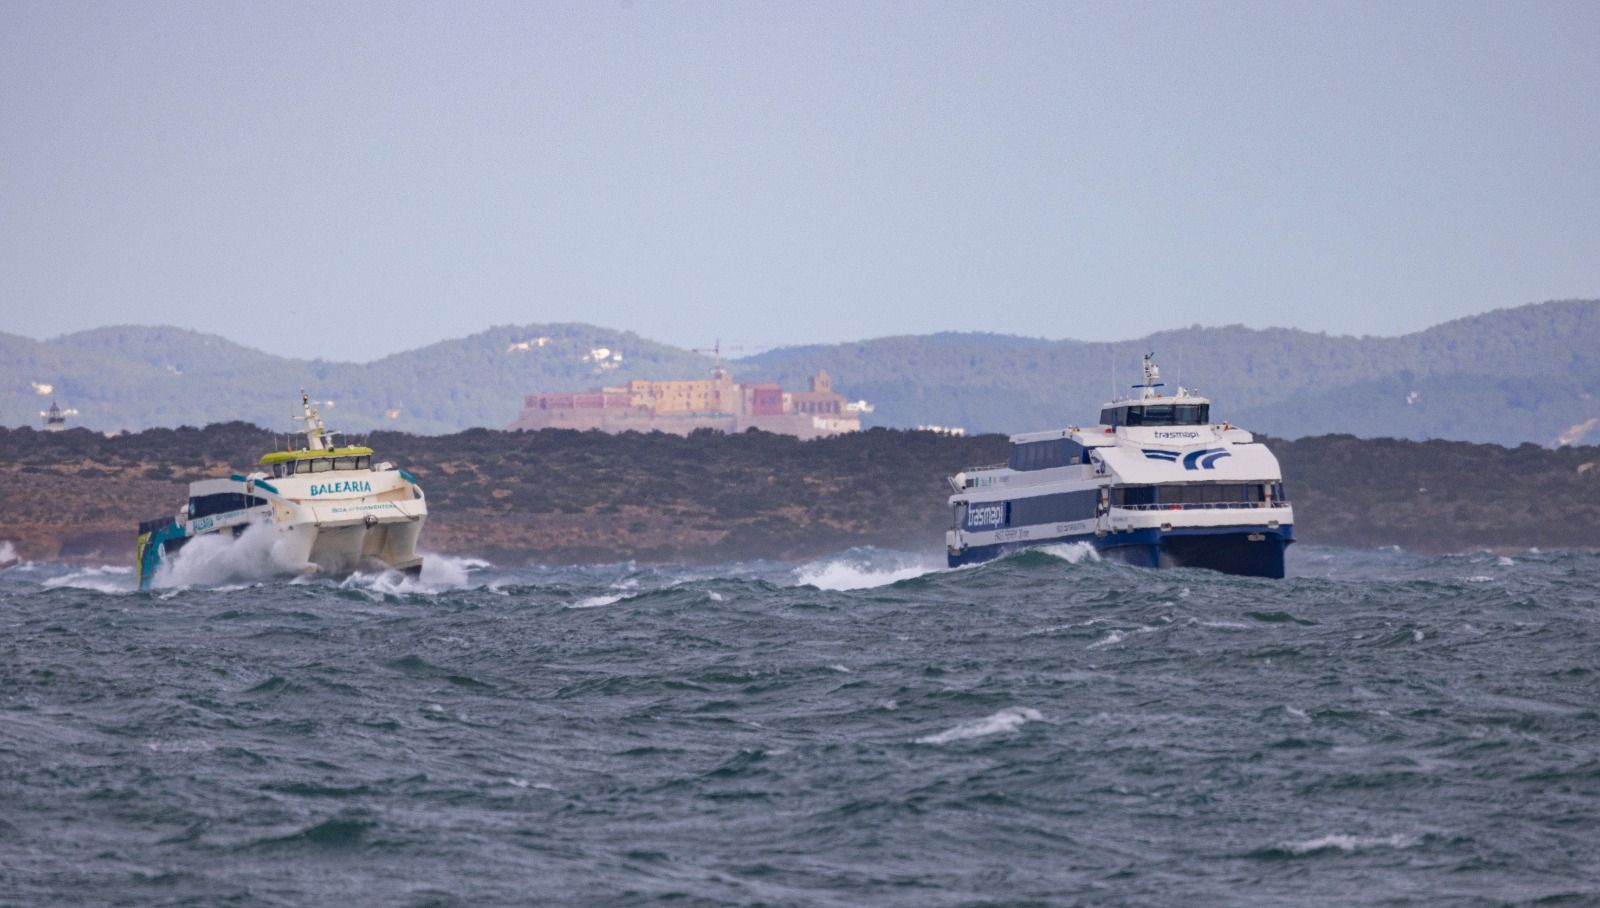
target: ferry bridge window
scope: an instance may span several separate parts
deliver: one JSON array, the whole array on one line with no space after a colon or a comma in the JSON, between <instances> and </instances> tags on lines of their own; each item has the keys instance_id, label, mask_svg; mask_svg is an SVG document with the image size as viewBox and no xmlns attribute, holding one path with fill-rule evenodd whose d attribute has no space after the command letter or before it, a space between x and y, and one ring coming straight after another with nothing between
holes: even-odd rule
<instances>
[{"instance_id":1,"label":"ferry bridge window","mask_svg":"<svg viewBox=\"0 0 1600 908\"><path fill-rule=\"evenodd\" d=\"M1132 406L1102 410L1101 422L1106 425L1147 426L1202 425L1209 424L1209 404L1166 405Z\"/></svg>"},{"instance_id":2,"label":"ferry bridge window","mask_svg":"<svg viewBox=\"0 0 1600 908\"><path fill-rule=\"evenodd\" d=\"M1083 457L1083 447L1066 439L1052 439L1046 441L1017 444L1013 445L1009 465L1013 470L1026 471L1045 469L1082 463Z\"/></svg>"},{"instance_id":3,"label":"ferry bridge window","mask_svg":"<svg viewBox=\"0 0 1600 908\"><path fill-rule=\"evenodd\" d=\"M370 469L370 454L357 457L356 462L356 469Z\"/></svg>"},{"instance_id":4,"label":"ferry bridge window","mask_svg":"<svg viewBox=\"0 0 1600 908\"><path fill-rule=\"evenodd\" d=\"M272 464L272 473L275 478L281 478L283 475L283 464L279 463Z\"/></svg>"},{"instance_id":5,"label":"ferry bridge window","mask_svg":"<svg viewBox=\"0 0 1600 908\"><path fill-rule=\"evenodd\" d=\"M334 459L334 470L353 470L357 468L356 458L352 456L342 456Z\"/></svg>"},{"instance_id":6,"label":"ferry bridge window","mask_svg":"<svg viewBox=\"0 0 1600 908\"><path fill-rule=\"evenodd\" d=\"M314 473L326 472L331 470L333 465L332 460L325 458L318 458L310 461L310 471Z\"/></svg>"}]
</instances>

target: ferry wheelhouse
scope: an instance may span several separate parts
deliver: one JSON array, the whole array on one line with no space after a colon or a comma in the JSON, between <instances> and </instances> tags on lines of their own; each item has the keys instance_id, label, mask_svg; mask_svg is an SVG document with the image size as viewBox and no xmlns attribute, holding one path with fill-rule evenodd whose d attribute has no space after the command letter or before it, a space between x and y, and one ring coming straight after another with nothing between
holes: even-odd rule
<instances>
[{"instance_id":1,"label":"ferry wheelhouse","mask_svg":"<svg viewBox=\"0 0 1600 908\"><path fill-rule=\"evenodd\" d=\"M421 573L422 558L416 554L416 544L427 515L426 497L412 474L387 462L373 463L373 449L363 446L339 446L302 390L303 447L262 455L259 472L191 482L187 501L175 515L140 523L136 554L136 569L140 588L149 588L160 566L197 537L212 535L240 536L252 525L272 534L270 552L273 564L287 572L345 574L360 570L397 570L413 574Z\"/></svg>"},{"instance_id":2,"label":"ferry wheelhouse","mask_svg":"<svg viewBox=\"0 0 1600 908\"><path fill-rule=\"evenodd\" d=\"M1210 401L1180 386L1174 394L1165 394L1153 353L1144 356L1144 384L1133 386L1138 395L1104 404L1098 425L1013 435L1008 463L966 469L950 478L953 525L946 535L948 562L953 567L993 559L1009 551L1054 543L1085 542L1109 557L1148 567L1190 566L1249 576L1283 578L1285 549L1293 542L1293 514L1276 457L1249 432L1211 419Z\"/></svg>"}]
</instances>

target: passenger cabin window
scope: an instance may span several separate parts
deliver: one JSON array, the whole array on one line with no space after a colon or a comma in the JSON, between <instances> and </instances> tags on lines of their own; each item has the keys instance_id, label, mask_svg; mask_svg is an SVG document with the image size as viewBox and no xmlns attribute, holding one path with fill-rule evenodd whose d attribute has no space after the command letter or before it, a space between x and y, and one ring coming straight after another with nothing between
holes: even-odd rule
<instances>
[{"instance_id":1,"label":"passenger cabin window","mask_svg":"<svg viewBox=\"0 0 1600 908\"><path fill-rule=\"evenodd\" d=\"M366 469L370 469L370 455L364 455L356 458L356 468L364 470Z\"/></svg>"},{"instance_id":2,"label":"passenger cabin window","mask_svg":"<svg viewBox=\"0 0 1600 908\"><path fill-rule=\"evenodd\" d=\"M331 470L333 466L333 460L326 458L317 458L310 461L310 471L314 473L326 472Z\"/></svg>"},{"instance_id":3,"label":"passenger cabin window","mask_svg":"<svg viewBox=\"0 0 1600 908\"><path fill-rule=\"evenodd\" d=\"M353 470L357 468L357 459L353 456L342 456L334 459L334 470Z\"/></svg>"},{"instance_id":4,"label":"passenger cabin window","mask_svg":"<svg viewBox=\"0 0 1600 908\"><path fill-rule=\"evenodd\" d=\"M1109 426L1169 426L1208 425L1210 421L1209 404L1159 404L1108 408L1101 411L1101 424Z\"/></svg>"},{"instance_id":5,"label":"passenger cabin window","mask_svg":"<svg viewBox=\"0 0 1600 908\"><path fill-rule=\"evenodd\" d=\"M1013 444L1008 465L1011 469L1019 471L1030 471L1079 464L1084 462L1084 448L1068 439L1051 439L1044 441Z\"/></svg>"},{"instance_id":6,"label":"passenger cabin window","mask_svg":"<svg viewBox=\"0 0 1600 908\"><path fill-rule=\"evenodd\" d=\"M266 500L252 496L247 496L241 493L218 493L209 495L190 497L188 504L188 515L191 520L267 504Z\"/></svg>"},{"instance_id":7,"label":"passenger cabin window","mask_svg":"<svg viewBox=\"0 0 1600 908\"><path fill-rule=\"evenodd\" d=\"M280 478L284 475L283 470L284 465L281 463L276 463L272 465L272 473L275 478Z\"/></svg>"},{"instance_id":8,"label":"passenger cabin window","mask_svg":"<svg viewBox=\"0 0 1600 908\"><path fill-rule=\"evenodd\" d=\"M1229 504L1257 504L1264 501L1267 485L1260 483L1188 483L1159 486L1149 485L1116 487L1112 491L1112 504L1118 507Z\"/></svg>"}]
</instances>

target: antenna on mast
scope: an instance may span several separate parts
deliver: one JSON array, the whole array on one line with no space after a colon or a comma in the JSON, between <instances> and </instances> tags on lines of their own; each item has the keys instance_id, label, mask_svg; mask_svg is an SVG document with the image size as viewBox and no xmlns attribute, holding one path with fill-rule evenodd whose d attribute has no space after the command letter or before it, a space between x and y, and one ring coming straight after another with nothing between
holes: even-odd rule
<instances>
[{"instance_id":1,"label":"antenna on mast","mask_svg":"<svg viewBox=\"0 0 1600 908\"><path fill-rule=\"evenodd\" d=\"M310 404L306 390L301 388L303 414L291 418L305 423L304 433L307 439L308 449L314 451L330 450L333 446L332 436L337 433L330 432L325 427L316 408Z\"/></svg>"}]
</instances>

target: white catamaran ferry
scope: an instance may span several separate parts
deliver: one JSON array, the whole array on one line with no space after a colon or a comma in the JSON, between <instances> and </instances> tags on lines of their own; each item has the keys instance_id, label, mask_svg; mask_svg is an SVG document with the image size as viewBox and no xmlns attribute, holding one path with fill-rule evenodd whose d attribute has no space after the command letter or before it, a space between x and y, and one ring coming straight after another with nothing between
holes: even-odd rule
<instances>
[{"instance_id":1,"label":"white catamaran ferry","mask_svg":"<svg viewBox=\"0 0 1600 908\"><path fill-rule=\"evenodd\" d=\"M191 482L187 502L176 515L140 523L135 566L140 588L149 588L160 565L196 537L218 534L240 535L256 524L273 533L273 562L295 572L341 574L361 570L396 570L418 575L423 564L415 549L427 512L425 495L413 475L388 463L373 464L371 447L337 445L302 389L303 415L294 418L305 423L303 449L271 452L260 458L261 472Z\"/></svg>"},{"instance_id":2,"label":"white catamaran ferry","mask_svg":"<svg viewBox=\"0 0 1600 908\"><path fill-rule=\"evenodd\" d=\"M1210 402L1179 386L1174 395L1164 395L1152 353L1144 356L1144 384L1134 386L1139 396L1105 404L1097 426L1012 435L1009 463L970 468L951 477L953 526L946 534L948 561L951 567L993 559L1008 551L1053 543L1085 542L1109 557L1144 566L1191 566L1250 576L1283 578L1285 549L1293 540L1293 510L1285 495L1278 459L1249 432L1210 419Z\"/></svg>"}]
</instances>

